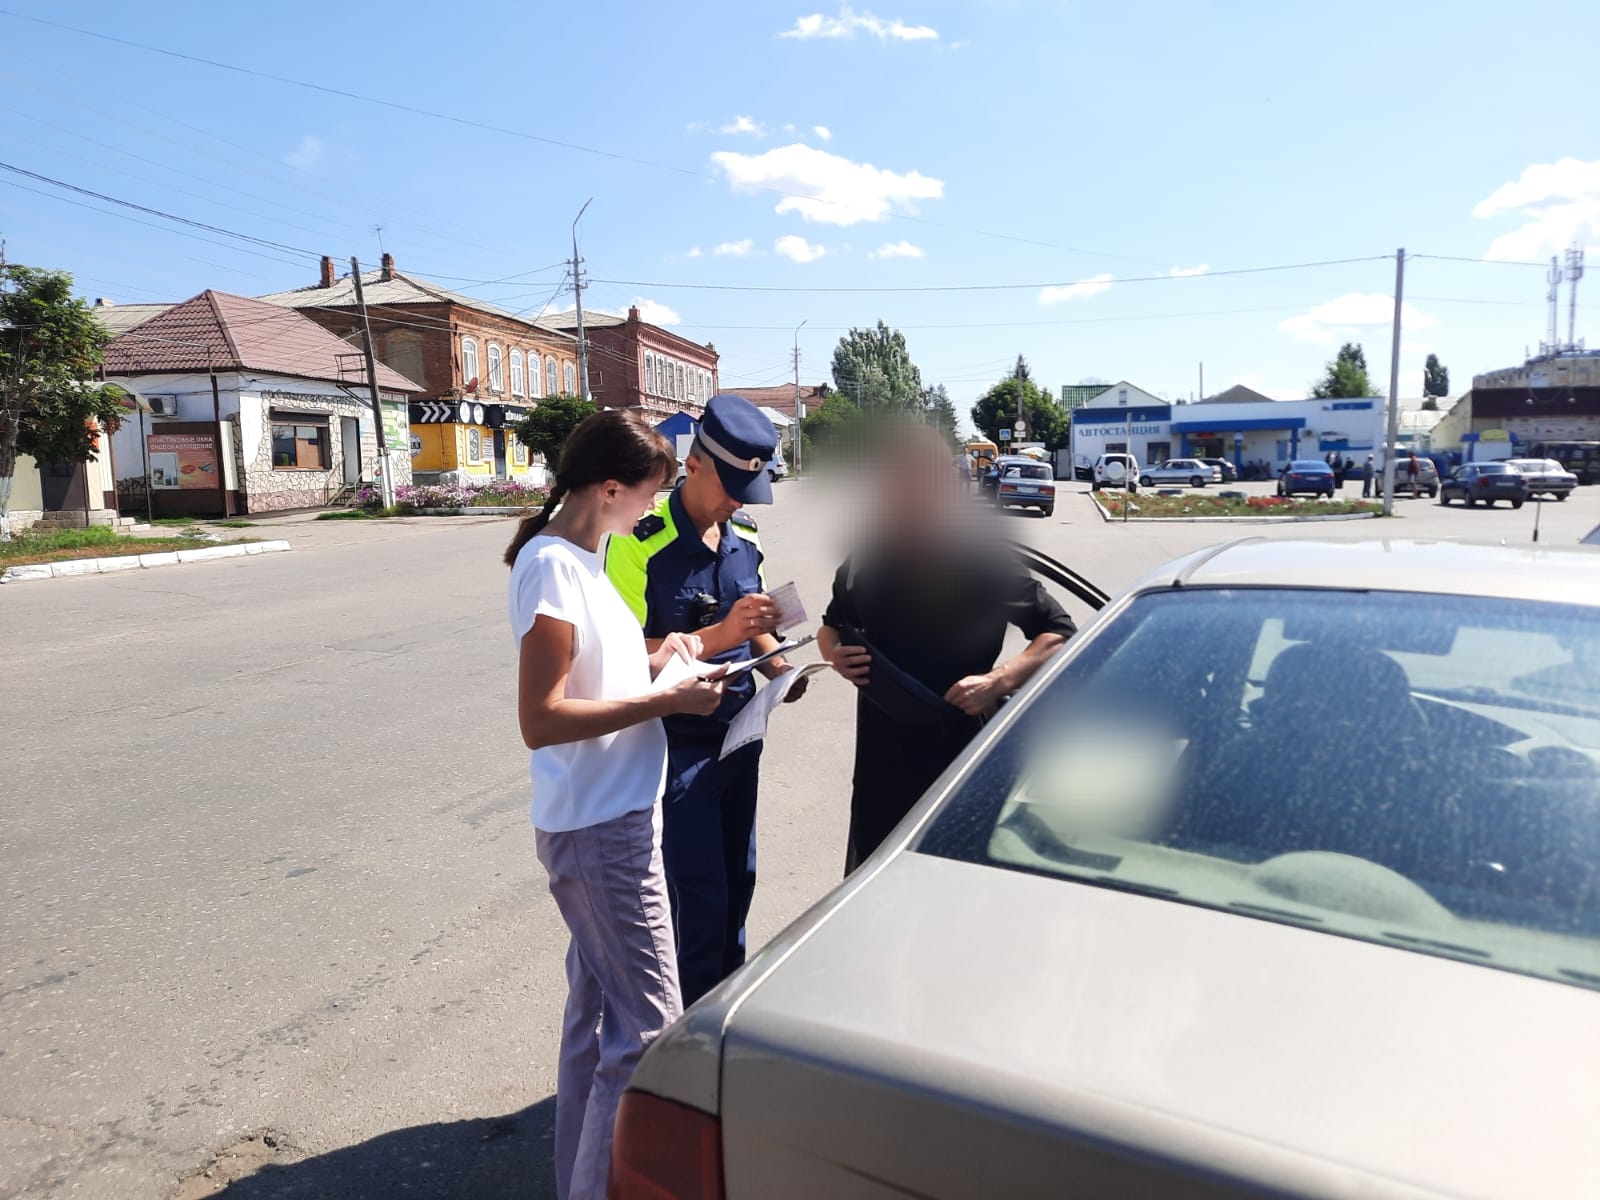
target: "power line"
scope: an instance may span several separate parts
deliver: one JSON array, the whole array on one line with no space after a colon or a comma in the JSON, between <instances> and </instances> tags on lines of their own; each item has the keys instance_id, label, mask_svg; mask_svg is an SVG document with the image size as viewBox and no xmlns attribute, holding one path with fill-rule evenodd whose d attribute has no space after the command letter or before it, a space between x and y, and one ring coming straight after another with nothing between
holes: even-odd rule
<instances>
[{"instance_id":1,"label":"power line","mask_svg":"<svg viewBox=\"0 0 1600 1200\"><path fill-rule=\"evenodd\" d=\"M256 245L318 259L320 255L310 250L242 233L177 215L98 192L28 170L6 162L0 162L0 169L59 188L180 224L229 237Z\"/></svg>"},{"instance_id":2,"label":"power line","mask_svg":"<svg viewBox=\"0 0 1600 1200\"><path fill-rule=\"evenodd\" d=\"M718 179L702 170L652 160L411 105L122 38L118 36L0 8L0 15L111 43L188 62L433 119L691 178ZM1011 242L1120 261L1148 262L1091 249L1065 246L1011 234L949 224L904 213L890 213L893 219ZM847 208L849 203L805 193L792 192L769 185L755 184L746 189L808 202Z\"/></svg>"},{"instance_id":3,"label":"power line","mask_svg":"<svg viewBox=\"0 0 1600 1200\"><path fill-rule=\"evenodd\" d=\"M1211 271L1203 275L1188 276L1156 275L1116 277L1036 283L1012 283L947 285L798 287L687 283L656 281L597 279L595 283L621 287L791 294L815 294L955 293L995 291L1026 291L1068 287L1091 282L1109 287L1121 284L1153 282L1179 282L1188 280L1247 275L1392 260L1392 255L1373 256Z\"/></svg>"},{"instance_id":4,"label":"power line","mask_svg":"<svg viewBox=\"0 0 1600 1200\"><path fill-rule=\"evenodd\" d=\"M1466 263L1478 265L1514 266L1523 267L1537 267L1542 269L1548 264L1513 260L1490 259L1461 256L1426 254L1412 254L1408 253L1406 258Z\"/></svg>"}]
</instances>

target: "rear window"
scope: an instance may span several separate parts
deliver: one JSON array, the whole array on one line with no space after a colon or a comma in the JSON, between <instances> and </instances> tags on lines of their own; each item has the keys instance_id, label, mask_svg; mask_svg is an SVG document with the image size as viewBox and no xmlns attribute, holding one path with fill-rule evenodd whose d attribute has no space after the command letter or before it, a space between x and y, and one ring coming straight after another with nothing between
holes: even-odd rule
<instances>
[{"instance_id":1,"label":"rear window","mask_svg":"<svg viewBox=\"0 0 1600 1200\"><path fill-rule=\"evenodd\" d=\"M1007 478L1017 478L1033 480L1048 480L1053 479L1053 472L1049 467L1042 464L1026 464L1022 465L1009 465L1004 469L1003 476Z\"/></svg>"},{"instance_id":2,"label":"rear window","mask_svg":"<svg viewBox=\"0 0 1600 1200\"><path fill-rule=\"evenodd\" d=\"M1492 463L1490 464L1483 464L1478 467L1479 473L1486 474L1493 474L1510 473L1515 469L1504 463Z\"/></svg>"},{"instance_id":3,"label":"rear window","mask_svg":"<svg viewBox=\"0 0 1600 1200\"><path fill-rule=\"evenodd\" d=\"M1193 589L1142 596L1081 650L1005 728L938 811L916 848L924 853L1147 895L1600 989L1600 612L1586 607L1407 594L1251 589Z\"/></svg>"}]
</instances>

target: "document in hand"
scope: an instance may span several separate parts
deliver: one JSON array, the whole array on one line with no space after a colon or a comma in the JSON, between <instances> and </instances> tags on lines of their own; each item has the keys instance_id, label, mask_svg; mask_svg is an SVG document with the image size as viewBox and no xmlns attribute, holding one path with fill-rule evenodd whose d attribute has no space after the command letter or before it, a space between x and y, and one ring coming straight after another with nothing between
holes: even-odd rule
<instances>
[{"instance_id":1,"label":"document in hand","mask_svg":"<svg viewBox=\"0 0 1600 1200\"><path fill-rule=\"evenodd\" d=\"M663 666L653 683L653 691L664 690L687 678L712 676L719 672L730 678L749 671L774 658L791 652L815 641L814 634L781 645L769 652L732 663L708 663L698 660L691 660L675 655Z\"/></svg>"},{"instance_id":2,"label":"document in hand","mask_svg":"<svg viewBox=\"0 0 1600 1200\"><path fill-rule=\"evenodd\" d=\"M742 747L763 739L766 735L771 714L799 680L828 669L827 663L814 663L788 672L771 681L759 690L731 721L718 758L723 759Z\"/></svg>"},{"instance_id":3,"label":"document in hand","mask_svg":"<svg viewBox=\"0 0 1600 1200\"><path fill-rule=\"evenodd\" d=\"M795 584L788 582L771 591L768 596L779 611L778 631L782 632L806 622L807 615Z\"/></svg>"}]
</instances>

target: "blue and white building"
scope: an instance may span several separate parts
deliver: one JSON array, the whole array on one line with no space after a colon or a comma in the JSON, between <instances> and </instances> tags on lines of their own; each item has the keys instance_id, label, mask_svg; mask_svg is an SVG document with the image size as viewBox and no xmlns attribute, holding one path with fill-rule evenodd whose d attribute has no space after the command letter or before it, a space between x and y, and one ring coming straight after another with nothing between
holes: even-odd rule
<instances>
[{"instance_id":1,"label":"blue and white building","mask_svg":"<svg viewBox=\"0 0 1600 1200\"><path fill-rule=\"evenodd\" d=\"M1385 404L1382 398L1276 401L1239 386L1196 404L1171 404L1123 380L1107 389L1073 412L1072 451L1074 468L1085 469L1102 453L1129 452L1144 466L1170 458L1219 457L1233 461L1241 470L1251 463L1265 463L1274 473L1291 461L1339 453L1360 461L1381 446Z\"/></svg>"}]
</instances>

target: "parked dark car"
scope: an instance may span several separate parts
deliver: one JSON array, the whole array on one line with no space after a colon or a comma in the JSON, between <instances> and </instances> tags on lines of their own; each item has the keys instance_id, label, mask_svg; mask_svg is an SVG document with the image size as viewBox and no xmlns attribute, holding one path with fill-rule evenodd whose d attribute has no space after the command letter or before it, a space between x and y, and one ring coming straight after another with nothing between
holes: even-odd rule
<instances>
[{"instance_id":1,"label":"parked dark car","mask_svg":"<svg viewBox=\"0 0 1600 1200\"><path fill-rule=\"evenodd\" d=\"M1297 460L1288 464L1278 481L1277 494L1284 497L1291 497L1302 493L1332 497L1335 491L1336 483L1334 472L1326 463L1316 460Z\"/></svg>"},{"instance_id":2,"label":"parked dark car","mask_svg":"<svg viewBox=\"0 0 1600 1200\"><path fill-rule=\"evenodd\" d=\"M1239 477L1238 471L1233 462L1225 458L1217 457L1206 457L1199 460L1216 468L1222 472L1222 483L1232 483L1237 481Z\"/></svg>"},{"instance_id":3,"label":"parked dark car","mask_svg":"<svg viewBox=\"0 0 1600 1200\"><path fill-rule=\"evenodd\" d=\"M1462 500L1468 508L1481 502L1492 508L1496 500L1507 500L1514 509L1520 509L1528 497L1528 481L1520 472L1503 462L1468 463L1458 468L1442 483L1439 494L1439 503L1444 506L1457 499Z\"/></svg>"}]
</instances>

